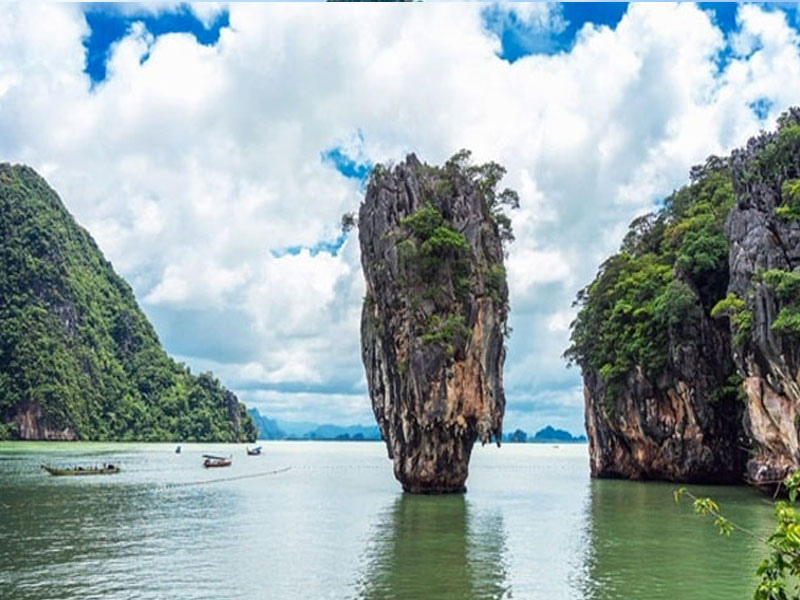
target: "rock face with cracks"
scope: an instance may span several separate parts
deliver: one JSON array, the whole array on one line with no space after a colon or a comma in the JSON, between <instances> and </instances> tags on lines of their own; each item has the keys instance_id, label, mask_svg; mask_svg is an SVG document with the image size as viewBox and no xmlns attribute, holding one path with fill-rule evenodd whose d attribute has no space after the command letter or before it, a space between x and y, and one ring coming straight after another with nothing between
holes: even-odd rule
<instances>
[{"instance_id":1,"label":"rock face with cracks","mask_svg":"<svg viewBox=\"0 0 800 600\"><path fill-rule=\"evenodd\" d=\"M724 328L702 315L694 322L687 320L685 337L670 340L668 348L669 364L654 377L647 376L641 367L634 368L616 394L613 409L603 402L606 384L598 372L591 369L584 370L585 420L589 440L591 473L596 478L656 479L713 483L732 483L740 480L745 456L742 447L742 408L734 393L720 399L718 391L732 371L729 346Z\"/></svg>"},{"instance_id":2,"label":"rock face with cracks","mask_svg":"<svg viewBox=\"0 0 800 600\"><path fill-rule=\"evenodd\" d=\"M782 115L777 132L763 133L732 154L730 161L737 201L726 222L726 234L730 243L730 294L743 302L731 318L731 333L739 338L734 357L742 377L746 401L745 426L753 447L746 471L746 479L753 484L770 485L800 467L800 111L795 108Z\"/></svg>"},{"instance_id":3,"label":"rock face with cracks","mask_svg":"<svg viewBox=\"0 0 800 600\"><path fill-rule=\"evenodd\" d=\"M374 169L358 219L361 259L367 287L362 312L361 335L362 354L373 410L394 467L394 474L408 493L444 493L464 491L471 451L476 440L500 443L505 402L502 378L508 302L502 242L511 240L509 222L501 207L518 205L516 194L509 190L496 194L495 187L505 171L494 163L472 167L464 150L440 168L423 164L413 154L390 170L380 165Z\"/></svg>"}]
</instances>

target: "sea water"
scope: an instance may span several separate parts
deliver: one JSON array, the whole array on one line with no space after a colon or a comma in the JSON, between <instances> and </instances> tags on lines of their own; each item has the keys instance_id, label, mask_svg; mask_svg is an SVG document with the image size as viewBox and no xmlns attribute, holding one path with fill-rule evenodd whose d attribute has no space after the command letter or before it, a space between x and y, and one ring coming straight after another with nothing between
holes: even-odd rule
<instances>
[{"instance_id":1,"label":"sea water","mask_svg":"<svg viewBox=\"0 0 800 600\"><path fill-rule=\"evenodd\" d=\"M511 444L474 449L467 494L450 496L404 496L380 442L263 442L263 455L248 458L243 445L184 444L179 455L172 444L0 443L0 597L12 599L133 598L151 599L266 598L470 599L474 598L676 600L747 600L753 595L755 568L766 552L762 543L743 534L721 537L708 519L693 514L690 503L674 504L672 484L590 480L586 445ZM731 520L765 535L773 524L771 503L748 487L689 487L696 494L712 496ZM40 469L40 463L61 466L104 464L110 461L122 467L121 474L81 477L53 477ZM203 469L203 453L233 456L231 468Z\"/></svg>"}]
</instances>

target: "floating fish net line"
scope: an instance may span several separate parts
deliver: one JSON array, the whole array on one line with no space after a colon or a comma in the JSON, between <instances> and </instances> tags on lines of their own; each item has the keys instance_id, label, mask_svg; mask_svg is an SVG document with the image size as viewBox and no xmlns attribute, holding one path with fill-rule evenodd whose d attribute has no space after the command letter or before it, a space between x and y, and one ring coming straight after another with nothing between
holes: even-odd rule
<instances>
[{"instance_id":1,"label":"floating fish net line","mask_svg":"<svg viewBox=\"0 0 800 600\"><path fill-rule=\"evenodd\" d=\"M213 479L206 479L187 482L169 483L164 486L169 489L174 488L200 485L248 479L280 474L291 470L291 466L281 468L263 472L226 477L222 477Z\"/></svg>"},{"instance_id":2,"label":"floating fish net line","mask_svg":"<svg viewBox=\"0 0 800 600\"><path fill-rule=\"evenodd\" d=\"M238 475L233 476L173 483L151 485L145 484L136 484L140 489L131 491L127 490L130 495L148 494L158 489L170 489L196 486L263 477L284 473L291 470L292 466L288 466L280 468L262 472ZM0 510L19 509L28 507L30 503L26 501L10 504L0 501ZM104 487L100 488L93 488L92 492L95 494L112 494L116 493L114 486Z\"/></svg>"}]
</instances>

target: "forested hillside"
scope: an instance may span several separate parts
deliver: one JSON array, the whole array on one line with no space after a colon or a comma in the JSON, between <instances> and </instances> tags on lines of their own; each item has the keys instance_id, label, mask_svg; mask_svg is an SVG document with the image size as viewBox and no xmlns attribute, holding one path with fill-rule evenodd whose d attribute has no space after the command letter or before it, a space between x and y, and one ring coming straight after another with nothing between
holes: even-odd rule
<instances>
[{"instance_id":1,"label":"forested hillside","mask_svg":"<svg viewBox=\"0 0 800 600\"><path fill-rule=\"evenodd\" d=\"M139 308L130 287L113 270L88 233L78 225L46 182L28 167L0 164L0 439L165 440L241 441L255 439L255 429L243 405L210 374L192 375L187 367L172 360L164 351L153 328Z\"/></svg>"}]
</instances>

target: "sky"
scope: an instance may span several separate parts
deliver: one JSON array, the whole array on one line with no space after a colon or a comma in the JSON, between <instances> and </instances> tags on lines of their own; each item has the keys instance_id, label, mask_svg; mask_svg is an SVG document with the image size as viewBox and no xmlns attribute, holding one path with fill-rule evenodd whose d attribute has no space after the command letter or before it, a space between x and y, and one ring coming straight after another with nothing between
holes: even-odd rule
<instances>
[{"instance_id":1,"label":"sky","mask_svg":"<svg viewBox=\"0 0 800 600\"><path fill-rule=\"evenodd\" d=\"M578 433L584 429L581 374L564 363L575 293L590 282L604 258L617 249L629 222L688 181L689 167L742 144L791 105L800 103L800 42L795 5L639 4L628 5L441 3L396 4L4 4L0 14L0 161L29 164L43 174L132 288L168 351L196 371L211 370L248 405L281 420L368 424L373 421L359 352L359 320L364 288L356 236L339 234L340 215L358 209L372 165L399 160L412 151L429 164L440 164L460 148L471 148L476 161L496 160L508 169L503 184L520 192L521 208L512 215L516 238L508 257L512 328L504 374L507 402L505 428L534 431L549 424Z\"/></svg>"}]
</instances>

